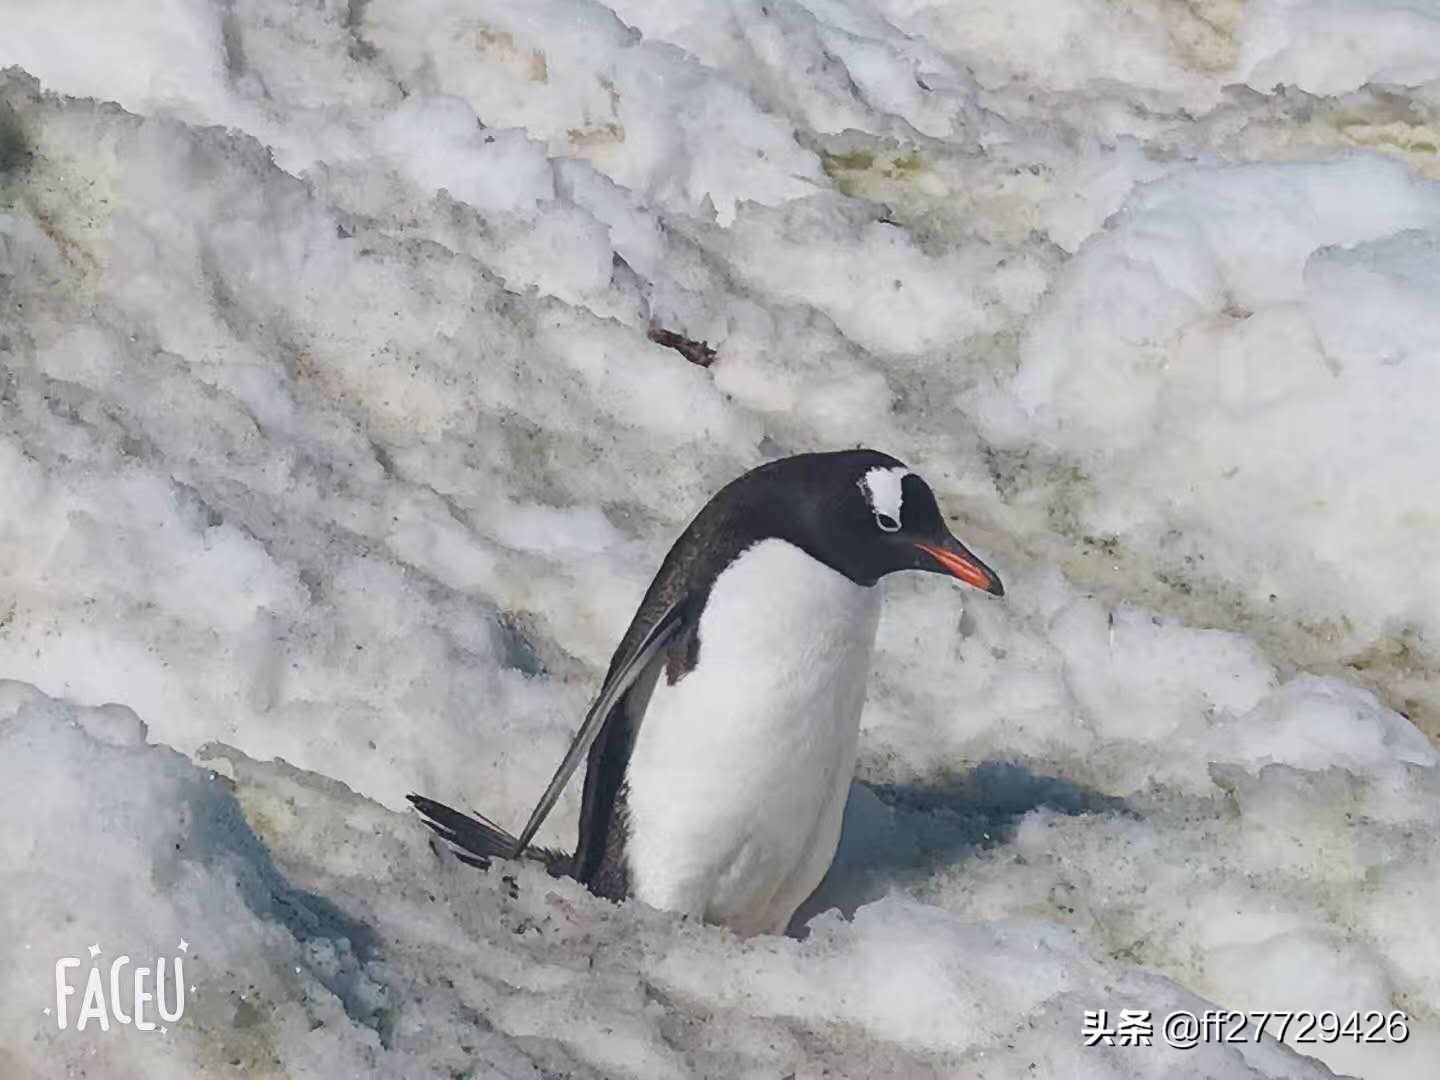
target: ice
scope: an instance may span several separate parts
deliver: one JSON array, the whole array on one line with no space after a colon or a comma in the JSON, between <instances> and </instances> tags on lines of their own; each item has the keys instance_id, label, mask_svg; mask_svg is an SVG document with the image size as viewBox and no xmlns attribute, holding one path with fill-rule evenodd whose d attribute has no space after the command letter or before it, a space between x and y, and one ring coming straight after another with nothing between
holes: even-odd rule
<instances>
[{"instance_id":1,"label":"ice","mask_svg":"<svg viewBox=\"0 0 1440 1080\"><path fill-rule=\"evenodd\" d=\"M1317 622L1325 620L1355 651L1409 625L1432 633L1440 592L1425 493L1434 470L1424 413L1413 405L1436 393L1439 374L1426 347L1434 322L1418 297L1435 289L1434 235L1440 220L1440 188L1386 158L1356 155L1321 163L1223 165L1158 180L1132 195L1124 211L1065 268L1021 346L1021 369L1006 388L1020 409L994 408L987 431L999 443L1022 429L1124 479L1089 502L1080 525L1219 576L1256 606L1280 602ZM1377 306L1376 279L1386 280L1386 300ZM1332 454L1305 453L1310 446L1335 448Z\"/></svg>"},{"instance_id":2,"label":"ice","mask_svg":"<svg viewBox=\"0 0 1440 1080\"><path fill-rule=\"evenodd\" d=\"M984 1066L1009 1074L1066 1072L1085 1077L1326 1076L1330 1073L1272 1044L1233 1050L1100 1047L1082 1056L1076 1051L1076 1015L1111 1002L1142 1000L1154 1008L1201 1008L1203 1003L1167 980L1093 956L1068 929L1041 920L963 921L939 908L896 896L863 908L852 921L824 915L804 943L785 938L736 939L729 932L594 900L576 885L522 866L484 876L431 850L420 826L325 779L212 746L199 767L167 747L111 744L90 733L97 716L5 682L0 744L7 821L43 816L44 834L10 830L4 848L6 964L0 977L6 1031L27 1033L4 1046L7 1075L61 1076L102 1063L108 1076L182 1076L234 1070L320 1076L468 1075L537 1076L562 1067L575 1076L773 1075L945 1075ZM79 953L83 970L108 967L119 947L137 956L180 954L188 986L182 1018L161 1035L114 1025L109 1032L61 1030L42 1011L52 999L54 958ZM52 782L39 800L22 792L23 777L39 772ZM246 822L264 823L265 844Z\"/></svg>"},{"instance_id":3,"label":"ice","mask_svg":"<svg viewBox=\"0 0 1440 1080\"><path fill-rule=\"evenodd\" d=\"M1261 89L1289 84L1314 94L1336 94L1369 84L1419 85L1440 78L1440 13L1429 7L1397 3L1317 3L1306 0L1277 0L1259 5L1248 15L1242 61L1249 84ZM1320 42L1344 40L1344 48L1325 49Z\"/></svg>"},{"instance_id":4,"label":"ice","mask_svg":"<svg viewBox=\"0 0 1440 1080\"><path fill-rule=\"evenodd\" d=\"M1 3L0 174L0 680L0 1076L926 1076L1432 1079L1440 1052L1440 804L1436 401L1440 278L1440 20L1429 6L1376 0L1102 4L823 0L276 3ZM434 847L403 801L413 789L518 826L562 753L660 556L709 494L744 469L781 453L861 444L892 451L930 480L956 530L1006 581L1003 602L927 580L891 581L841 852L791 937L735 938L508 863L481 874ZM1409 1016L1405 1043L1312 1042L1085 1047L1086 1010L1372 1010ZM169 1032L59 1030L53 1013L56 958L171 957L184 938L196 993ZM571 844L578 791L569 790L539 841ZM713 348L707 368L664 341Z\"/></svg>"}]
</instances>

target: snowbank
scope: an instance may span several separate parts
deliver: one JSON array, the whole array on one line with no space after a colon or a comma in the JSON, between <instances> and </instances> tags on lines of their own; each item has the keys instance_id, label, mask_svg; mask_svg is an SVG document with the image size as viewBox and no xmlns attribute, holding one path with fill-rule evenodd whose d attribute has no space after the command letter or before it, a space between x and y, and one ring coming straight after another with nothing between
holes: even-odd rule
<instances>
[{"instance_id":1,"label":"snowbank","mask_svg":"<svg viewBox=\"0 0 1440 1080\"><path fill-rule=\"evenodd\" d=\"M1079 1019L1086 1008L1204 1009L1204 1002L1163 978L1096 957L1070 931L1041 919L971 923L935 907L895 897L864 907L851 922L825 915L804 943L782 937L738 941L726 932L595 899L574 884L522 866L483 875L431 849L415 819L385 810L328 780L214 747L200 769L172 750L148 744L135 714L72 709L21 684L6 683L0 741L6 821L44 818L42 836L11 836L0 881L6 891L3 993L7 1075L60 1076L98 1068L108 1077L257 1076L593 1076L942 1075L988 1070L1088 1077L1324 1077L1332 1074L1275 1044L1176 1050L1161 1046L1079 1048ZM60 1031L48 1015L55 957L79 953L83 972L108 969L117 951L140 957L180 950L187 985L181 1018L162 1032L127 1027ZM38 800L22 793L20 780L41 772L51 781Z\"/></svg>"},{"instance_id":2,"label":"snowbank","mask_svg":"<svg viewBox=\"0 0 1440 1080\"><path fill-rule=\"evenodd\" d=\"M0 679L4 929L0 1073L49 1077L102 1061L105 1075L406 1075L1323 1077L1430 1080L1440 1053L1440 934L1428 912L1440 877L1440 633L1435 514L1440 188L1437 20L1427 8L1389 3L765 3L219 2L1 3L0 136ZM720 484L767 456L857 443L882 446L924 471L962 536L1005 575L1003 603L918 580L892 583L840 859L813 902L808 939L739 941L512 867L482 876L434 853L402 803L414 789L518 823L549 776L647 579L674 534ZM1083 1047L1085 1009L1206 1007L1407 1012L1405 1044L1275 1046ZM56 956L164 956L193 941L196 996L168 1033L61 1031L49 1016ZM651 339L656 327L715 349L708 369ZM539 839L570 843L575 791Z\"/></svg>"}]
</instances>

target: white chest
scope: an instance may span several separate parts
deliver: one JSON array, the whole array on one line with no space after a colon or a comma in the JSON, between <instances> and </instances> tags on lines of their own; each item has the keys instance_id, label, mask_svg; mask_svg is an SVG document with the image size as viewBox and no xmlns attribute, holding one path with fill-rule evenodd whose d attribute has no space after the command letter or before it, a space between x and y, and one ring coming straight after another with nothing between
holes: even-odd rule
<instances>
[{"instance_id":1,"label":"white chest","mask_svg":"<svg viewBox=\"0 0 1440 1080\"><path fill-rule=\"evenodd\" d=\"M825 873L838 840L840 817L853 773L860 716L879 609L878 589L858 586L784 541L767 540L747 550L716 580L700 624L700 652L697 667L672 687L661 677L640 726L627 775L630 834L627 850L634 894L654 906L689 911L747 932L780 929Z\"/></svg>"}]
</instances>

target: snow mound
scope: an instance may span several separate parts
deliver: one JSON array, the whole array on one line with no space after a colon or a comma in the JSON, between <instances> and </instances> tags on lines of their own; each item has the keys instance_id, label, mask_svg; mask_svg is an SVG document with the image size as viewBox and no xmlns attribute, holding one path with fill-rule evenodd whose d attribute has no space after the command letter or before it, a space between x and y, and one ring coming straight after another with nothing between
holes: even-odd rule
<instances>
[{"instance_id":1,"label":"snow mound","mask_svg":"<svg viewBox=\"0 0 1440 1080\"><path fill-rule=\"evenodd\" d=\"M1431 1080L1440 1054L1440 933L1430 912L1440 871L1440 669L1433 412L1440 347L1440 83L1434 6L1375 0L928 1L486 0L122 0L1 3L0 144L0 671L2 949L0 1075L652 1076L1312 1077ZM793 938L743 941L508 866L480 875L434 851L402 801L411 789L518 824L551 774L658 559L699 505L741 470L789 451L881 446L926 475L958 533L1005 577L1004 602L913 579L891 581L840 856ZM1085 1010L1204 1008L1407 1012L1408 1042L1085 1048ZM55 957L166 957L185 938L196 995L168 1033L60 1031L51 1015ZM539 840L570 844L578 793L570 790Z\"/></svg>"},{"instance_id":2,"label":"snow mound","mask_svg":"<svg viewBox=\"0 0 1440 1080\"><path fill-rule=\"evenodd\" d=\"M480 874L429 847L414 817L389 812L326 779L213 746L203 769L131 729L118 738L109 712L69 707L18 683L4 683L0 736L5 819L44 819L45 831L7 844L44 846L43 858L7 849L0 880L5 888L3 994L5 1030L28 1033L5 1044L7 1072L56 1077L79 1068L118 1078L221 1074L385 1077L686 1075L937 1076L973 1070L1093 1077L1323 1078L1331 1073L1273 1043L1233 1048L1077 1047L1084 1008L1204 1009L1205 1003L1167 980L1094 957L1069 930L1038 920L977 924L898 896L863 907L852 921L821 918L808 939L737 940L727 932L600 900L527 866ZM167 953L183 940L188 988L184 1014L167 1031L60 1031L34 1022L53 991L53 959L101 945L100 966L118 951L137 956ZM41 774L51 780L44 792L21 795L20 777Z\"/></svg>"}]
</instances>

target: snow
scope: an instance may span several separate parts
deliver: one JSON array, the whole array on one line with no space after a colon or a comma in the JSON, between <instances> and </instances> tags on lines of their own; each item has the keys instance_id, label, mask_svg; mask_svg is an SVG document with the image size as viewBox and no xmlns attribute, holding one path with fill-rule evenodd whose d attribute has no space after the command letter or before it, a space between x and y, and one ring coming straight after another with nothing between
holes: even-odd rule
<instances>
[{"instance_id":1,"label":"snow","mask_svg":"<svg viewBox=\"0 0 1440 1080\"><path fill-rule=\"evenodd\" d=\"M1349 156L1322 163L1250 163L1197 169L1147 185L1129 200L1120 218L1063 269L1020 347L1020 364L986 433L1000 446L1035 438L1113 476L1081 521L1087 529L1163 553L1205 560L1254 604L1285 596L1310 619L1343 618L1342 636L1371 643L1396 625L1435 632L1440 590L1434 517L1426 495L1435 473L1422 401L1440 392L1440 371L1431 360L1434 317L1425 301L1437 282L1433 249L1440 222L1440 186L1384 158ZM1297 453L1296 443L1334 450L1332 454ZM1386 279L1384 301L1370 282Z\"/></svg>"},{"instance_id":2,"label":"snow","mask_svg":"<svg viewBox=\"0 0 1440 1080\"><path fill-rule=\"evenodd\" d=\"M1440 388L1440 12L1385 0L1156 3L807 0L279 3L1 3L0 224L0 680L0 1076L618 1076L1359 1077L1431 1080L1440 1052L1440 688L1436 401ZM403 800L412 789L518 824L552 772L652 571L676 532L722 482L775 454L862 443L888 450L928 479L960 536L1005 578L1003 601L926 580L891 581L837 864L805 910L808 937L742 939L509 865L482 874L435 850ZM1083 1046L1086 1009L1404 1010L1408 1041L1167 1046ZM183 937L194 995L169 1032L59 1030L52 1015L56 957L166 956ZM708 369L649 338L655 327L714 347ZM540 842L570 844L578 790L569 790Z\"/></svg>"}]
</instances>

